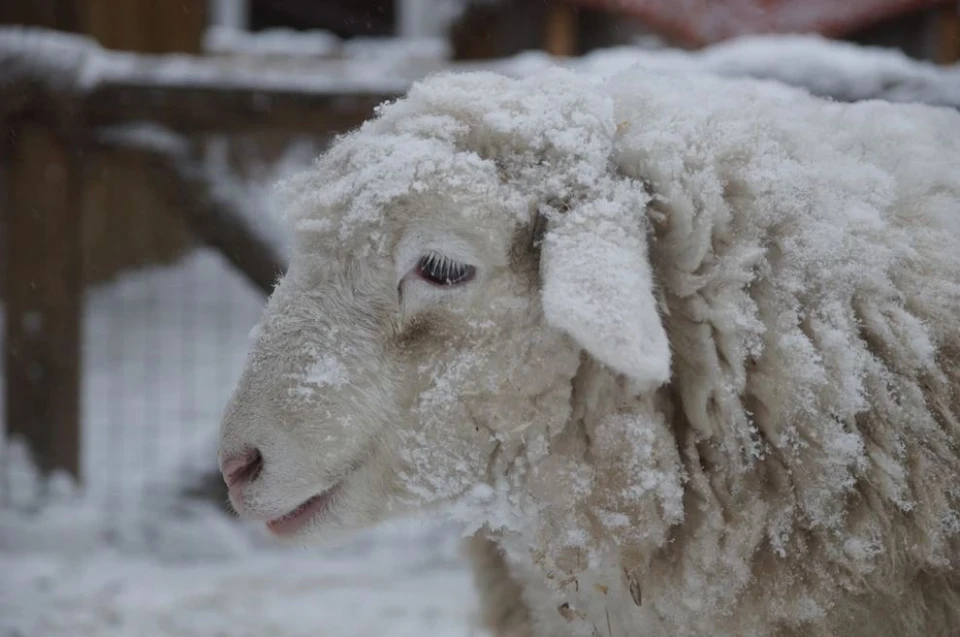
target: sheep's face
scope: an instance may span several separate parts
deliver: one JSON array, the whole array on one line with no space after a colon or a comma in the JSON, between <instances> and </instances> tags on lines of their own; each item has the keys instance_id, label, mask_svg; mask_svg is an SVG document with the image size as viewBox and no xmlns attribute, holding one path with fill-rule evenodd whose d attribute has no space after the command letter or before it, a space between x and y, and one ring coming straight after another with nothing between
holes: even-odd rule
<instances>
[{"instance_id":1,"label":"sheep's face","mask_svg":"<svg viewBox=\"0 0 960 637\"><path fill-rule=\"evenodd\" d=\"M556 330L545 329L537 295L539 272L529 224L521 223L513 203L527 212L527 203L504 189L491 165L463 155L461 167L450 175L434 175L433 187L388 203L375 224L357 223L348 233L316 231L301 248L270 301L246 369L224 421L221 460L257 448L263 461L254 478L231 490L231 500L240 515L274 521L311 500L313 517L269 524L279 536L335 536L405 509L450 499L485 479L496 447L516 444L532 423L565 421L570 380L578 359L577 349ZM451 177L470 173L469 188Z\"/></svg>"},{"instance_id":2,"label":"sheep's face","mask_svg":"<svg viewBox=\"0 0 960 637\"><path fill-rule=\"evenodd\" d=\"M297 239L289 270L270 300L245 371L223 422L220 457L235 508L244 516L265 521L276 534L300 539L335 537L405 510L451 500L477 483L497 478L522 448L527 459L547 450L549 435L568 421L571 385L583 348L606 364L641 381L659 383L669 374L669 353L652 294L642 221L636 214L645 202L642 187L606 173L616 127L609 102L588 90L565 90L557 78L543 77L540 94L489 75L442 79L439 92L425 85L331 148L314 168L288 180L284 192ZM540 250L535 241L534 222L560 198L579 203L551 220ZM529 94L540 96L528 105L515 99ZM445 113L448 98L463 113ZM556 133L538 130L541 123L559 127Z\"/></svg>"}]
</instances>

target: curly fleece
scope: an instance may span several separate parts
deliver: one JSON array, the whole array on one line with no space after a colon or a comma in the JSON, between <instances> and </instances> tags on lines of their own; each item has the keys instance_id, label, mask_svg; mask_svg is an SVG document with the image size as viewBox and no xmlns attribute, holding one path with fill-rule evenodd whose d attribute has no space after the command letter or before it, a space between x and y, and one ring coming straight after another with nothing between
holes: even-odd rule
<instances>
[{"instance_id":1,"label":"curly fleece","mask_svg":"<svg viewBox=\"0 0 960 637\"><path fill-rule=\"evenodd\" d=\"M960 116L948 109L877 102L831 103L782 86L754 81L634 70L600 81L556 70L516 81L484 72L428 78L333 148L313 173L288 183L288 207L304 251L317 250L319 229L340 242L360 231L379 240L385 205L415 189L466 188L478 198L503 196L502 227L531 227L538 215L548 221L544 240L528 249L539 261L539 306L548 325L574 340L580 357L554 395L549 422L534 415L514 440L498 429L500 445L481 448L497 471L490 502L472 520L494 544L477 549L488 604L508 604L499 590L524 590L516 608L486 609L500 635L706 636L949 636L960 626ZM454 383L481 382L463 373ZM371 250L390 250L385 238Z\"/></svg>"}]
</instances>

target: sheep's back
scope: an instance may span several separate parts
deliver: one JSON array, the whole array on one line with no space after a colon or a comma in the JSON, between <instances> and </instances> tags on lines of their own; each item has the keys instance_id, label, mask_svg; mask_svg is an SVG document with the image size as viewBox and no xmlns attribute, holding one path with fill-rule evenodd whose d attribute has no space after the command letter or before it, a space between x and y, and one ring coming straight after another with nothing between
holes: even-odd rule
<instances>
[{"instance_id":1,"label":"sheep's back","mask_svg":"<svg viewBox=\"0 0 960 637\"><path fill-rule=\"evenodd\" d=\"M680 608L694 581L699 602L718 611L761 598L778 601L753 608L755 626L829 612L838 588L897 600L891 621L923 625L924 605L957 621L958 584L902 589L911 577L954 578L960 563L958 502L960 493L960 259L960 114L946 109L875 102L837 105L771 84L704 77L656 76L638 70L613 79L609 87L616 101L619 133L615 162L623 174L646 182L653 196L651 258L665 301L665 322L674 353L675 432L688 477L688 518L665 557L647 570L662 595L660 613ZM848 624L867 627L858 611L846 608ZM884 607L861 603L863 614Z\"/></svg>"}]
</instances>

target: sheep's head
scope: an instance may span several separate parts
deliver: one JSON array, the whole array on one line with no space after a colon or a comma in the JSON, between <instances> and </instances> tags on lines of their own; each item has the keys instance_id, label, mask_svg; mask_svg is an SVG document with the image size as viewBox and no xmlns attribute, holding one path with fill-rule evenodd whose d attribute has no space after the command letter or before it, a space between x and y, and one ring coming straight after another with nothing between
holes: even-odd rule
<instances>
[{"instance_id":1,"label":"sheep's head","mask_svg":"<svg viewBox=\"0 0 960 637\"><path fill-rule=\"evenodd\" d=\"M416 86L407 98L383 108L377 118L336 143L314 167L284 183L282 206L295 228L296 244L290 268L270 300L245 371L223 421L220 459L235 508L244 516L264 520L279 536L329 537L370 524L402 510L448 500L493 477L495 459L520 448L547 450L550 435L568 421L571 383L584 350L611 368L647 385L659 385L669 377L669 353L652 292L641 209L648 200L639 185L608 170L616 133L611 104L562 73L519 82L487 74L441 77Z\"/></svg>"}]
</instances>

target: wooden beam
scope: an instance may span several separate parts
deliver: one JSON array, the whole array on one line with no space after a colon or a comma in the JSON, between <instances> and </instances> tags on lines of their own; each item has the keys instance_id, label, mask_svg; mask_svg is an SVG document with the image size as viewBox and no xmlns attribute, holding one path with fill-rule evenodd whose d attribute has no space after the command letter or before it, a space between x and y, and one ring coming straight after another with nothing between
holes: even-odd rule
<instances>
[{"instance_id":1,"label":"wooden beam","mask_svg":"<svg viewBox=\"0 0 960 637\"><path fill-rule=\"evenodd\" d=\"M182 214L185 221L197 238L220 252L234 267L267 296L271 294L279 278L286 270L285 260L269 242L260 237L250 223L236 208L236 202L231 202L216 194L213 183L197 161L153 155L148 162L154 171L150 174L160 189L172 198L171 202Z\"/></svg>"},{"instance_id":2,"label":"wooden beam","mask_svg":"<svg viewBox=\"0 0 960 637\"><path fill-rule=\"evenodd\" d=\"M82 175L77 151L47 127L34 121L19 120L8 123L2 206L3 230L2 254L6 316L3 352L5 359L5 413L9 435L22 435L28 442L38 467L45 473L59 468L79 477L79 430L82 290L81 267L81 242L82 206L78 206Z\"/></svg>"},{"instance_id":3,"label":"wooden beam","mask_svg":"<svg viewBox=\"0 0 960 637\"><path fill-rule=\"evenodd\" d=\"M263 292L265 296L270 294L279 277L286 269L286 262L273 244L260 237L250 221L236 208L243 203L231 201L217 193L216 185L198 159L184 152L184 147L172 149L137 147L128 140L114 138L114 141L100 139L98 150L117 154L117 159L141 166L157 196L178 212L195 237L207 245L216 249L251 283Z\"/></svg>"},{"instance_id":4,"label":"wooden beam","mask_svg":"<svg viewBox=\"0 0 960 637\"><path fill-rule=\"evenodd\" d=\"M83 32L95 38L102 46L111 49L149 53L164 53L175 52L200 53L203 34L207 24L207 0L179 0L175 2L152 0L83 0L80 9L80 19Z\"/></svg>"},{"instance_id":5,"label":"wooden beam","mask_svg":"<svg viewBox=\"0 0 960 637\"><path fill-rule=\"evenodd\" d=\"M377 104L397 97L408 89L413 79L388 75L368 80L356 77L369 70L361 61L331 60L297 71L254 64L232 63L210 57L183 55L149 55L105 50L88 38L66 37L61 33L0 31L0 67L5 73L0 85L0 118L20 110L43 109L53 121L63 117L75 120L78 127L96 128L147 121L187 134L268 130L322 134L345 132L371 117ZM72 107L77 113L66 113Z\"/></svg>"},{"instance_id":6,"label":"wooden beam","mask_svg":"<svg viewBox=\"0 0 960 637\"><path fill-rule=\"evenodd\" d=\"M80 24L77 3L72 0L46 0L12 1L0 2L0 25L11 24L43 27L65 31L75 32L80 30Z\"/></svg>"},{"instance_id":7,"label":"wooden beam","mask_svg":"<svg viewBox=\"0 0 960 637\"><path fill-rule=\"evenodd\" d=\"M140 121L149 121L186 134L259 130L272 130L320 134L344 132L359 125L372 116L376 105L387 99L395 98L395 94L318 92L283 89L264 90L169 83L138 83L134 81L113 82L107 81L94 88L83 100L89 127L100 127Z\"/></svg>"}]
</instances>

